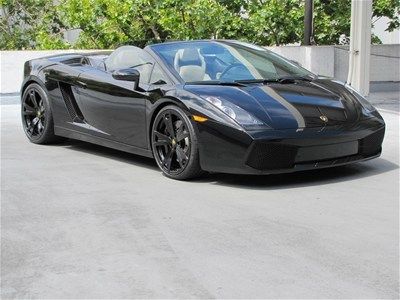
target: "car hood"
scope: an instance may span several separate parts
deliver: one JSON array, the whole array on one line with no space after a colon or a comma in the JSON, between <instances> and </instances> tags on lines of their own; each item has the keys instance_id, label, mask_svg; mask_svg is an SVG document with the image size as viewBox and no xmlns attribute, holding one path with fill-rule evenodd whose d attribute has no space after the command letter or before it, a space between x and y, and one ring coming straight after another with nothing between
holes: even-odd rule
<instances>
[{"instance_id":1,"label":"car hood","mask_svg":"<svg viewBox=\"0 0 400 300\"><path fill-rule=\"evenodd\" d=\"M298 81L290 83L252 84L241 86L203 85L194 85L186 84L184 89L197 95L203 98L209 96L219 97L229 101L242 108L273 128L278 129L286 129L330 126L354 123L360 118L363 112L360 105L349 91L345 87L342 83L333 80L323 79L316 79L311 82L305 81Z\"/></svg>"}]
</instances>

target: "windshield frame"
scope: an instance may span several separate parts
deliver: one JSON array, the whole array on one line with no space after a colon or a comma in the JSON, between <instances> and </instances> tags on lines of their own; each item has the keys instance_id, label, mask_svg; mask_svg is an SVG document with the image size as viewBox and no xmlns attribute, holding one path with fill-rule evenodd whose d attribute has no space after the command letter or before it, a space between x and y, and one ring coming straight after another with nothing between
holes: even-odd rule
<instances>
[{"instance_id":1,"label":"windshield frame","mask_svg":"<svg viewBox=\"0 0 400 300\"><path fill-rule=\"evenodd\" d=\"M170 42L148 45L146 48L156 56L157 56L160 63L180 84L192 84L190 83L202 84L198 81L185 81L176 70L161 53L160 49L164 48L169 46L173 48L184 48L185 45L189 46L190 45L202 43L217 44L223 46L224 48L231 47L242 49L249 52L260 51L273 56L282 62L287 66L290 66L292 69L300 71L286 76L317 78L317 75L288 59L272 51L257 45L234 40L194 40L192 41L184 41ZM231 82L240 81L244 79L239 78L236 80L220 80L216 79L204 80L200 81L208 85L214 82ZM259 80L272 81L275 79L279 79L279 77L267 77L257 76L259 77L245 79L244 81L249 80Z\"/></svg>"}]
</instances>

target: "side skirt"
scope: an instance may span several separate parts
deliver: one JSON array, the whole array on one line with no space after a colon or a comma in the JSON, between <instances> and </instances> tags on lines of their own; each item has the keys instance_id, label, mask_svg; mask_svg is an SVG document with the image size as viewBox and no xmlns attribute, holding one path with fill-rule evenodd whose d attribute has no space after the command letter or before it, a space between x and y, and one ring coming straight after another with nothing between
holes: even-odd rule
<instances>
[{"instance_id":1,"label":"side skirt","mask_svg":"<svg viewBox=\"0 0 400 300\"><path fill-rule=\"evenodd\" d=\"M139 148L134 146L106 139L100 137L96 137L89 134L80 132L74 130L63 128L56 125L54 129L56 135L68 138L73 139L79 140L107 147L126 152L143 156L153 158L153 155L151 150Z\"/></svg>"}]
</instances>

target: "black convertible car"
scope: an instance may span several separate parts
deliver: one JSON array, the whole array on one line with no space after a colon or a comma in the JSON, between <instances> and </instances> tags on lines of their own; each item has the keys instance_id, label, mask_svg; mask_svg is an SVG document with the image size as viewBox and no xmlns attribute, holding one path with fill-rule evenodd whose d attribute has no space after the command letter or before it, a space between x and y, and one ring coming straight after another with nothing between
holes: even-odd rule
<instances>
[{"instance_id":1,"label":"black convertible car","mask_svg":"<svg viewBox=\"0 0 400 300\"><path fill-rule=\"evenodd\" d=\"M123 46L111 52L57 55L25 62L22 89L22 119L25 132L30 141L40 144L49 143L61 137L77 139L153 158L166 176L177 179L188 179L199 175L202 171L247 174L267 174L330 167L371 159L380 156L385 127L382 117L365 99L349 86L333 79L317 76L299 66L261 47L236 41L216 40L161 43L148 46L143 49L132 46Z\"/></svg>"}]
</instances>

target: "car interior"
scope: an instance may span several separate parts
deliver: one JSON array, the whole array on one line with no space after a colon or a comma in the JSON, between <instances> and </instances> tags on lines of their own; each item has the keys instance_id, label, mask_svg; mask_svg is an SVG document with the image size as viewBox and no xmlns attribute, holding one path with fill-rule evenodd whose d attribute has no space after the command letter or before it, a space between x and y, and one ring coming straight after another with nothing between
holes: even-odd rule
<instances>
[{"instance_id":1,"label":"car interior","mask_svg":"<svg viewBox=\"0 0 400 300\"><path fill-rule=\"evenodd\" d=\"M228 47L211 43L199 43L196 45L170 45L158 51L157 52L170 67L176 71L185 82L205 81L214 80L222 80L249 79L261 76L257 70L244 60L240 54L228 49Z\"/></svg>"},{"instance_id":2,"label":"car interior","mask_svg":"<svg viewBox=\"0 0 400 300\"><path fill-rule=\"evenodd\" d=\"M186 82L218 80L228 81L242 79L267 78L272 78L288 74L287 70L278 67L274 62L274 56L267 60L265 57L249 51L241 53L240 49L208 43L199 44L197 45L170 45L156 52L166 63L173 70ZM135 46L122 46L113 51L108 57L85 57L89 60L88 64L107 72L112 72L116 70L128 68L136 68L140 73L140 83L148 83L155 64L153 57L143 49Z\"/></svg>"},{"instance_id":3,"label":"car interior","mask_svg":"<svg viewBox=\"0 0 400 300\"><path fill-rule=\"evenodd\" d=\"M206 63L204 57L200 53L198 49L194 48L188 48L184 49L181 49L176 52L174 59L174 67L183 80L187 82L196 81L211 80L211 77L206 72Z\"/></svg>"},{"instance_id":4,"label":"car interior","mask_svg":"<svg viewBox=\"0 0 400 300\"><path fill-rule=\"evenodd\" d=\"M104 61L105 69L108 73L116 70L128 68L133 68L137 69L140 73L140 82L147 82L151 74L154 64L154 59L146 52L142 49L134 46L123 46L118 48L109 55Z\"/></svg>"}]
</instances>

